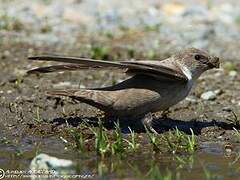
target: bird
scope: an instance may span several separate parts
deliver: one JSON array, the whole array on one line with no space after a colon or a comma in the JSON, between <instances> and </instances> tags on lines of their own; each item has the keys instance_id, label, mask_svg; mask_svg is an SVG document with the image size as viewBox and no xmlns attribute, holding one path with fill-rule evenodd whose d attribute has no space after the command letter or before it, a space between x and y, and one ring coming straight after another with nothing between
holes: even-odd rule
<instances>
[{"instance_id":1,"label":"bird","mask_svg":"<svg viewBox=\"0 0 240 180\"><path fill-rule=\"evenodd\" d=\"M82 89L76 89L56 90L48 91L46 95L57 96L66 96L71 98L80 102L86 103L99 109L104 112L106 117L116 117L119 119L128 119L144 117L159 111L165 111L182 100L188 95L196 81L203 72L215 68L219 68L220 64L219 56L211 56L208 52L195 48L188 48L174 54L168 58L163 60L130 60L114 62L113 61L99 60L77 57L73 57L57 55L40 55L29 57L28 60L41 61L54 61L63 63L65 64L55 65L44 67L40 67L32 69L27 72L29 74L48 73L62 71L91 70L89 69L110 70L122 70L130 77L114 85L100 88Z\"/></svg>"}]
</instances>

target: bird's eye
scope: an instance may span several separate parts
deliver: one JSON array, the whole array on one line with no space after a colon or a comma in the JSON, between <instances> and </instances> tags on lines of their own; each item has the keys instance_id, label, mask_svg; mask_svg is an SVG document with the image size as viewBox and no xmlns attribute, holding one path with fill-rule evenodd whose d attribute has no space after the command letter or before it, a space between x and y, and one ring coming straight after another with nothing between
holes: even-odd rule
<instances>
[{"instance_id":1,"label":"bird's eye","mask_svg":"<svg viewBox=\"0 0 240 180\"><path fill-rule=\"evenodd\" d=\"M201 56L199 55L195 55L195 57L193 57L197 60L200 60Z\"/></svg>"}]
</instances>

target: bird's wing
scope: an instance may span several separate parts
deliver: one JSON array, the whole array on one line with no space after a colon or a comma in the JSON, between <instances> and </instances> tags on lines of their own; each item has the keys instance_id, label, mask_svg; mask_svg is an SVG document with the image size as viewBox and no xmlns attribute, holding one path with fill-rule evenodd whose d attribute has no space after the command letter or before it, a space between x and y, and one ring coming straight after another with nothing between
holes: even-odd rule
<instances>
[{"instance_id":1,"label":"bird's wing","mask_svg":"<svg viewBox=\"0 0 240 180\"><path fill-rule=\"evenodd\" d=\"M156 77L156 78L166 80L174 80L186 82L188 81L187 77L181 72L158 63L159 64L153 64L155 63L150 64L146 63L143 61L122 61L121 64L125 64L133 66L132 68L128 68L127 73L142 74L140 73L144 74ZM133 67L136 66L137 68Z\"/></svg>"},{"instance_id":2,"label":"bird's wing","mask_svg":"<svg viewBox=\"0 0 240 180\"><path fill-rule=\"evenodd\" d=\"M86 58L74 57L61 56L47 55L43 55L39 56L29 57L30 60L54 61L59 62L69 63L73 63L74 64L63 65L59 65L44 67L36 68L29 71L28 70L29 75L31 73L46 73L50 72L67 70L96 69L123 69L127 71L127 73L140 74L144 74L158 78L168 80L174 80L186 82L187 81L187 77L181 72L179 72L163 65L157 64L149 64L141 62L133 61L110 62L108 61L90 59Z\"/></svg>"},{"instance_id":3,"label":"bird's wing","mask_svg":"<svg viewBox=\"0 0 240 180\"><path fill-rule=\"evenodd\" d=\"M87 70L92 70L101 68L103 70L119 70L119 68L117 67L104 67L96 65L89 65L73 64L62 64L60 65L54 65L42 67L37 68L27 71L28 74L44 73L57 72L66 71L70 71Z\"/></svg>"}]
</instances>

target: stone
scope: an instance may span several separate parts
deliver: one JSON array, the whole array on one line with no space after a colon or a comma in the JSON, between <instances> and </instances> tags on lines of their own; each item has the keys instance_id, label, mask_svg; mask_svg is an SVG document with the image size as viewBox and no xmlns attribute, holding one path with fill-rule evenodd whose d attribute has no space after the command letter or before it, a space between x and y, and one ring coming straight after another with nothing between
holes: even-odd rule
<instances>
[{"instance_id":1,"label":"stone","mask_svg":"<svg viewBox=\"0 0 240 180\"><path fill-rule=\"evenodd\" d=\"M73 170L74 163L70 160L61 159L51 156L50 156L46 154L42 153L33 158L30 165L30 171L32 175L31 178L32 179L36 180L37 179L43 179L41 178L41 174L39 174L40 176L34 176L38 171L44 172L43 176L49 175L49 178L47 178L48 180L52 176L73 174L76 173L74 169Z\"/></svg>"},{"instance_id":2,"label":"stone","mask_svg":"<svg viewBox=\"0 0 240 180\"><path fill-rule=\"evenodd\" d=\"M212 91L208 91L206 92L205 92L201 94L201 98L205 100L212 100L216 99L216 94L217 96L216 92Z\"/></svg>"}]
</instances>

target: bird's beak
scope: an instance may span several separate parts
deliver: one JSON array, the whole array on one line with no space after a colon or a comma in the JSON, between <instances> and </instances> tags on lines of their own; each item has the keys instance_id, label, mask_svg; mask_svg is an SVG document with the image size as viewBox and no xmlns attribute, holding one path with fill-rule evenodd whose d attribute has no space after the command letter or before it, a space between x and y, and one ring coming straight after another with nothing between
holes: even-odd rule
<instances>
[{"instance_id":1,"label":"bird's beak","mask_svg":"<svg viewBox=\"0 0 240 180\"><path fill-rule=\"evenodd\" d=\"M220 62L219 58L215 56L211 56L209 59L209 62L207 63L210 69L211 68L219 68L220 66Z\"/></svg>"}]
</instances>

